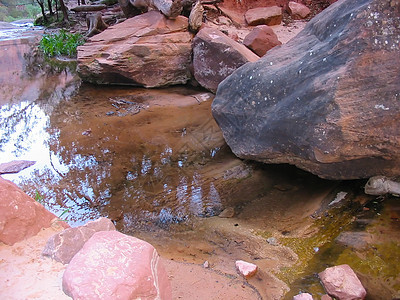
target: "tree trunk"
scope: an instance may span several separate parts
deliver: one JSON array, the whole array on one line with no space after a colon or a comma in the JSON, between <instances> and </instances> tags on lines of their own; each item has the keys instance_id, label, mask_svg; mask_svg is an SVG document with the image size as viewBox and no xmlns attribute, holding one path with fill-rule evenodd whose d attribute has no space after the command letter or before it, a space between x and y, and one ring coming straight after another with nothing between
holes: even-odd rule
<instances>
[{"instance_id":1,"label":"tree trunk","mask_svg":"<svg viewBox=\"0 0 400 300\"><path fill-rule=\"evenodd\" d=\"M46 24L48 21L47 17L46 15L44 6L44 2L43 2L40 0L36 0L39 5L40 6L43 18L43 20Z\"/></svg>"},{"instance_id":2,"label":"tree trunk","mask_svg":"<svg viewBox=\"0 0 400 300\"><path fill-rule=\"evenodd\" d=\"M52 7L52 0L47 0L48 8L51 16L52 15L54 14Z\"/></svg>"},{"instance_id":3,"label":"tree trunk","mask_svg":"<svg viewBox=\"0 0 400 300\"><path fill-rule=\"evenodd\" d=\"M62 11L63 15L63 19L65 22L69 22L68 14L67 9L65 5L63 0L59 0L60 2L60 7Z\"/></svg>"}]
</instances>

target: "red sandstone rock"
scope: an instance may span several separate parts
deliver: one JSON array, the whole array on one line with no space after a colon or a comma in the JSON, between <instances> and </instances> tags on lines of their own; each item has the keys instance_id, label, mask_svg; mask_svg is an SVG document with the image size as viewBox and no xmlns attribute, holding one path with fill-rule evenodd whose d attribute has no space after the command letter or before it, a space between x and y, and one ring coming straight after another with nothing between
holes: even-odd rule
<instances>
[{"instance_id":1,"label":"red sandstone rock","mask_svg":"<svg viewBox=\"0 0 400 300\"><path fill-rule=\"evenodd\" d=\"M388 1L370 0L364 1L349 0L339 1L314 17L300 33L286 44L272 49L256 62L246 64L220 83L212 107L213 115L223 132L224 138L234 154L243 159L251 159L266 163L289 163L326 179L345 180L378 176L395 177L400 175L400 122L400 89L400 50L398 38L400 34L399 6L392 6ZM385 24L390 24L390 30L385 30Z\"/></svg>"},{"instance_id":2,"label":"red sandstone rock","mask_svg":"<svg viewBox=\"0 0 400 300\"><path fill-rule=\"evenodd\" d=\"M10 245L35 235L43 228L51 227L51 222L57 217L48 211L39 203L27 195L13 183L0 177L0 242Z\"/></svg>"},{"instance_id":3,"label":"red sandstone rock","mask_svg":"<svg viewBox=\"0 0 400 300\"><path fill-rule=\"evenodd\" d=\"M282 19L282 10L280 7L276 6L273 6L269 7L261 7L250 9L245 13L245 17L247 24L252 26L259 25L278 25L281 23Z\"/></svg>"},{"instance_id":4,"label":"red sandstone rock","mask_svg":"<svg viewBox=\"0 0 400 300\"><path fill-rule=\"evenodd\" d=\"M16 160L5 163L1 163L0 166L0 174L17 173L24 169L29 167L36 163L34 162L36 161L19 160Z\"/></svg>"},{"instance_id":5,"label":"red sandstone rock","mask_svg":"<svg viewBox=\"0 0 400 300\"><path fill-rule=\"evenodd\" d=\"M311 294L307 293L300 293L302 294L295 295L293 298L293 300L313 300L313 298Z\"/></svg>"},{"instance_id":6,"label":"red sandstone rock","mask_svg":"<svg viewBox=\"0 0 400 300\"><path fill-rule=\"evenodd\" d=\"M364 299L366 295L366 291L354 272L349 266L345 264L325 269L324 271L318 274L328 294L340 300L349 300Z\"/></svg>"},{"instance_id":7,"label":"red sandstone rock","mask_svg":"<svg viewBox=\"0 0 400 300\"><path fill-rule=\"evenodd\" d=\"M307 17L311 12L309 8L303 4L292 1L290 1L287 8L288 12L293 19L303 19Z\"/></svg>"},{"instance_id":8,"label":"red sandstone rock","mask_svg":"<svg viewBox=\"0 0 400 300\"><path fill-rule=\"evenodd\" d=\"M259 25L254 28L245 38L242 43L246 46L259 56L263 56L269 50L278 45L282 44L278 39L278 38L274 32L269 26L265 25Z\"/></svg>"},{"instance_id":9,"label":"red sandstone rock","mask_svg":"<svg viewBox=\"0 0 400 300\"><path fill-rule=\"evenodd\" d=\"M64 273L63 280L63 289L66 294L76 299L83 299L87 300L94 299L163 299L167 300L172 298L172 294L170 283L166 272L163 267L158 254L154 247L148 243L137 238L125 235L116 231L102 231L94 234L78 253L73 258Z\"/></svg>"},{"instance_id":10,"label":"red sandstone rock","mask_svg":"<svg viewBox=\"0 0 400 300\"><path fill-rule=\"evenodd\" d=\"M239 260L235 262L236 268L240 274L246 278L249 278L255 275L258 269L257 265L240 260Z\"/></svg>"},{"instance_id":11,"label":"red sandstone rock","mask_svg":"<svg viewBox=\"0 0 400 300\"><path fill-rule=\"evenodd\" d=\"M206 27L203 27L198 33L194 39L193 44L193 60L194 76L201 86L213 92L217 90L218 84L238 68L244 64L251 61L256 61L259 57L243 45L234 41L218 30Z\"/></svg>"},{"instance_id":12,"label":"red sandstone rock","mask_svg":"<svg viewBox=\"0 0 400 300\"><path fill-rule=\"evenodd\" d=\"M102 231L106 231L115 230L115 226L109 219L105 218L100 218L94 221L90 222L85 225L73 228L69 228L50 237L41 255L52 257L51 258L64 264L68 264L74 256L92 236L95 232Z\"/></svg>"},{"instance_id":13,"label":"red sandstone rock","mask_svg":"<svg viewBox=\"0 0 400 300\"><path fill-rule=\"evenodd\" d=\"M179 84L185 84L191 77L190 73L192 34L188 32L188 19L182 15L173 20L168 19L156 10L150 12L131 18L121 23L109 27L102 32L90 38L88 42L78 48L78 72L81 78L85 81L100 84L125 84L149 87L156 87Z\"/></svg>"}]
</instances>

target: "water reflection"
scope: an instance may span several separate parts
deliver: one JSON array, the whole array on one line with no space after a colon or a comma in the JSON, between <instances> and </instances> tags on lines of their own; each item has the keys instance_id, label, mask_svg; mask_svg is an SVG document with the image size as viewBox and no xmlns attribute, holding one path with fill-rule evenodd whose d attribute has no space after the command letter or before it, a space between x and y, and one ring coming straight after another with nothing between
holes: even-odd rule
<instances>
[{"instance_id":1,"label":"water reflection","mask_svg":"<svg viewBox=\"0 0 400 300\"><path fill-rule=\"evenodd\" d=\"M23 61L17 67L23 66L23 74L19 73L17 82L22 87L7 95L6 103L1 106L0 114L2 119L0 135L1 161L24 158L38 161L35 166L20 173L4 176L20 185L32 196L41 195L45 206L58 215L66 209L70 211L66 218L73 226L101 216L106 216L115 221L120 230L127 232L139 227L167 227L171 224L190 221L193 216L212 216L221 210L221 204L215 187L200 172L204 165L214 158L224 144L222 136L210 113L210 101L199 104L192 95L205 92L179 87L162 90L152 90L84 85L82 87L71 69L58 66L49 67L32 54L19 56ZM23 92L28 85L33 92ZM118 106L114 103L118 97ZM33 52L31 47L28 54Z\"/></svg>"},{"instance_id":2,"label":"water reflection","mask_svg":"<svg viewBox=\"0 0 400 300\"><path fill-rule=\"evenodd\" d=\"M4 56L0 60L6 67L0 74L0 81L4 83L0 92L2 96L0 135L0 163L16 159L37 160L36 165L19 173L3 176L18 184L33 197L38 196L46 207L59 216L66 208L70 212L63 216L72 225L78 225L103 215L112 219L121 231L130 232L139 228L150 230L155 227L168 228L171 224L182 223L189 224L193 218L213 216L219 213L226 204L226 195L236 191L224 188L224 182L215 178L207 167L217 160L220 153L228 153L221 133L211 115L210 107L212 96L203 91L182 87L154 90L123 87L103 87L81 84L74 72L74 66L67 63L49 64L40 59L30 41L8 41L1 46L6 48L8 57ZM199 98L209 98L208 102L197 103Z\"/></svg>"}]
</instances>

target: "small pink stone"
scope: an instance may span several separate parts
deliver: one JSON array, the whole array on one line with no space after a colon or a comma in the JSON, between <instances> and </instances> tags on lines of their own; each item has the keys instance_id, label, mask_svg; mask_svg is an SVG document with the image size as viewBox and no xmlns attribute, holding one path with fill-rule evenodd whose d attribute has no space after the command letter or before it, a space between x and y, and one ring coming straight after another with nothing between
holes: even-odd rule
<instances>
[{"instance_id":1,"label":"small pink stone","mask_svg":"<svg viewBox=\"0 0 400 300\"><path fill-rule=\"evenodd\" d=\"M311 294L307 293L300 293L302 294L295 295L293 298L293 300L313 300L313 298Z\"/></svg>"},{"instance_id":2,"label":"small pink stone","mask_svg":"<svg viewBox=\"0 0 400 300\"><path fill-rule=\"evenodd\" d=\"M240 260L239 260L235 262L238 272L246 278L249 278L255 275L257 271L258 268L257 265Z\"/></svg>"}]
</instances>

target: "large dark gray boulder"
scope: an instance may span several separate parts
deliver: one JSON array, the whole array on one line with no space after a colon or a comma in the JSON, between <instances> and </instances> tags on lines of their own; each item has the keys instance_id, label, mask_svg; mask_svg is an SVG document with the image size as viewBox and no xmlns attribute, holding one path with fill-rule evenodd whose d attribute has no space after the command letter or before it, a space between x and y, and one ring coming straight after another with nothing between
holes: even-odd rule
<instances>
[{"instance_id":1,"label":"large dark gray boulder","mask_svg":"<svg viewBox=\"0 0 400 300\"><path fill-rule=\"evenodd\" d=\"M220 84L212 108L213 114L222 131L228 144L237 156L267 163L290 163L327 179L347 179L364 178L376 175L394 176L400 173L400 3L396 1L362 0L344 0L334 4L314 18L299 35L283 46L275 47L257 62L245 64Z\"/></svg>"}]
</instances>

